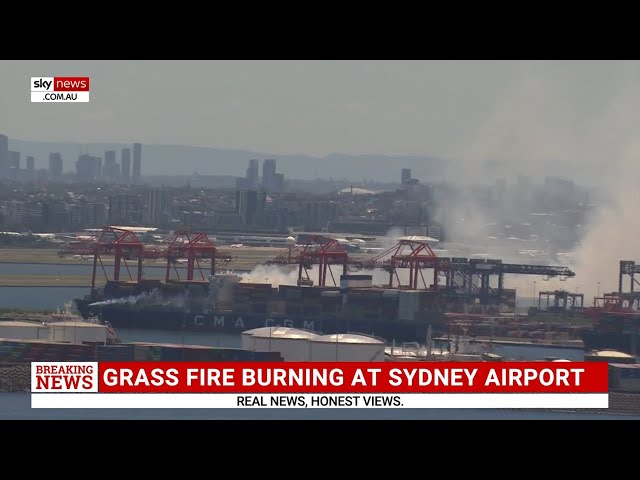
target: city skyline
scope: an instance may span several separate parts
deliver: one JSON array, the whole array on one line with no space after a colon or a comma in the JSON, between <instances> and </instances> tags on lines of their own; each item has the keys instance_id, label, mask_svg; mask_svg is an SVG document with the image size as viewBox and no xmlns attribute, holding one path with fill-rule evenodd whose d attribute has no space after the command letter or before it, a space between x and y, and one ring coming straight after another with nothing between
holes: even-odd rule
<instances>
[{"instance_id":1,"label":"city skyline","mask_svg":"<svg viewBox=\"0 0 640 480\"><path fill-rule=\"evenodd\" d=\"M0 67L3 85L0 91L0 131L17 140L86 143L142 143L146 145L180 145L260 152L268 156L301 155L320 157L337 152L349 155L408 155L458 159L468 165L490 161L502 161L515 168L532 161L553 161L589 167L607 158L620 156L633 134L638 63L627 61L22 61L2 61ZM92 78L92 101L85 104L30 104L27 93L28 78L37 74L62 75L77 71Z\"/></svg>"}]
</instances>

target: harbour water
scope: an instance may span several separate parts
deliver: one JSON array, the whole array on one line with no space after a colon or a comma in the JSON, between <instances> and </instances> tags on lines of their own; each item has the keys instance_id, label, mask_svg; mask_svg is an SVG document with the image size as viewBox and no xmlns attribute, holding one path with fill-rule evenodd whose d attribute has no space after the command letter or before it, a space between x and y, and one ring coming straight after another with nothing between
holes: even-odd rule
<instances>
[{"instance_id":1,"label":"harbour water","mask_svg":"<svg viewBox=\"0 0 640 480\"><path fill-rule=\"evenodd\" d=\"M68 287L0 287L0 308L5 309L49 310L54 310L57 308L64 309L64 304L75 298L81 297L88 293L89 287L78 288Z\"/></svg>"}]
</instances>

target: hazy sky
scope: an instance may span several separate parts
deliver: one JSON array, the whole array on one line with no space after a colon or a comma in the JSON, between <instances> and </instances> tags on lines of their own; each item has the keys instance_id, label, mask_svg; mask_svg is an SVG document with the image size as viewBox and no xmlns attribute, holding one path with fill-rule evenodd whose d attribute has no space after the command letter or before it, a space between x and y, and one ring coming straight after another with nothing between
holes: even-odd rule
<instances>
[{"instance_id":1,"label":"hazy sky","mask_svg":"<svg viewBox=\"0 0 640 480\"><path fill-rule=\"evenodd\" d=\"M0 130L14 139L87 142L141 142L145 144L174 144L246 149L279 154L299 153L322 155L332 152L431 155L447 157L528 156L532 148L537 155L579 158L607 153L606 141L616 142L628 133L629 118L638 118L640 70L638 62L606 61L179 61L0 61ZM90 103L30 103L29 84L31 76L91 76ZM606 114L609 122L604 126L596 120Z\"/></svg>"}]
</instances>

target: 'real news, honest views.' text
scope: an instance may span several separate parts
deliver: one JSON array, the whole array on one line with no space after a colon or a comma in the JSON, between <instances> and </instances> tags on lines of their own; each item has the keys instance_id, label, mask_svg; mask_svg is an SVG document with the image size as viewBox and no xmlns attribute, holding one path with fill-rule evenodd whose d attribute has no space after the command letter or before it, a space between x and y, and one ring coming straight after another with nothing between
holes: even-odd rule
<instances>
[{"instance_id":1,"label":"'real news, honest views.' text","mask_svg":"<svg viewBox=\"0 0 640 480\"><path fill-rule=\"evenodd\" d=\"M89 102L90 82L89 77L31 77L30 89L31 95L31 102Z\"/></svg>"}]
</instances>

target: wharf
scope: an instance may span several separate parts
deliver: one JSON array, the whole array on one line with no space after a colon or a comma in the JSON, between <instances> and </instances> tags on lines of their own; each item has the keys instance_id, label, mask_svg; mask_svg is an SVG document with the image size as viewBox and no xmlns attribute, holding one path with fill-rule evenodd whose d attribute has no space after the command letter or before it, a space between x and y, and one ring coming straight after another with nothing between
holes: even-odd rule
<instances>
[{"instance_id":1,"label":"wharf","mask_svg":"<svg viewBox=\"0 0 640 480\"><path fill-rule=\"evenodd\" d=\"M582 340L577 340L573 342L562 342L548 343L544 341L528 341L508 339L492 339L489 337L476 337L470 340L470 344L479 343L509 346L532 347L553 348L562 349L567 349L584 350L584 346ZM451 338L443 337L434 338L433 341L441 342L454 341L453 335Z\"/></svg>"}]
</instances>

